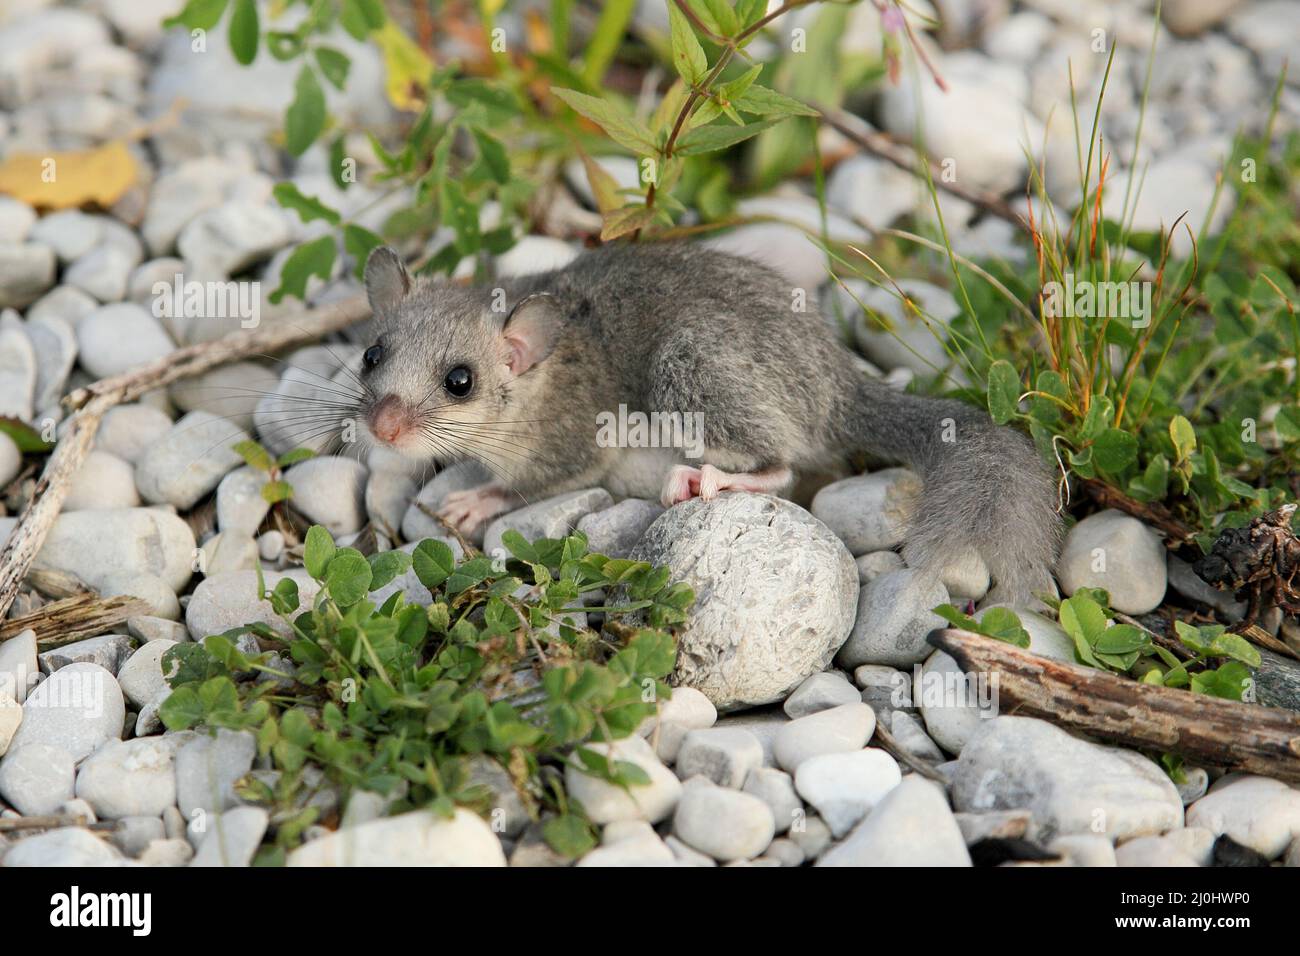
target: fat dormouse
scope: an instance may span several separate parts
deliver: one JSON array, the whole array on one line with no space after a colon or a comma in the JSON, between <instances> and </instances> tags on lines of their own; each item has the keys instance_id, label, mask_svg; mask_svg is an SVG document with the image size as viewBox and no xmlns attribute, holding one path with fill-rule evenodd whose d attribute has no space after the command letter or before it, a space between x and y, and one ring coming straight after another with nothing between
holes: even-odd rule
<instances>
[{"instance_id":1,"label":"fat dormouse","mask_svg":"<svg viewBox=\"0 0 1300 956\"><path fill-rule=\"evenodd\" d=\"M616 244L589 251L561 269L476 289L413 277L392 249L377 248L366 263L365 286L375 316L375 337L362 356L360 418L377 444L441 463L476 458L496 477L486 485L447 496L439 513L466 531L525 500L599 485L618 495L660 498L667 506L697 495L707 500L730 489L783 494L801 472L841 471L853 456L908 465L921 476L923 489L903 552L909 566L935 572L958 554L974 551L984 559L996 586L997 600L1026 603L1035 591L1048 590L1060 528L1053 477L1023 434L993 424L984 412L962 402L904 394L867 378L827 321L812 308L797 311L789 282L757 263L687 244ZM701 425L694 459L681 448L627 448L598 440L598 423L623 410L674 416Z\"/></svg>"}]
</instances>

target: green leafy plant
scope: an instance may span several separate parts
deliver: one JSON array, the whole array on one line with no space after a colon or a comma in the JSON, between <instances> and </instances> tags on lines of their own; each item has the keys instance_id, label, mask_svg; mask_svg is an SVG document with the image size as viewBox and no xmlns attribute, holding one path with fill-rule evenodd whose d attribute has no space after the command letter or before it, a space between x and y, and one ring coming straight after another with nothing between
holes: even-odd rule
<instances>
[{"instance_id":1,"label":"green leafy plant","mask_svg":"<svg viewBox=\"0 0 1300 956\"><path fill-rule=\"evenodd\" d=\"M261 495L266 502L273 505L292 497L293 489L283 477L283 470L292 465L315 456L315 452L306 448L295 448L277 457L272 455L264 446L254 440L248 439L236 443L232 448L244 461L251 468L265 475L267 479L261 490Z\"/></svg>"},{"instance_id":2,"label":"green leafy plant","mask_svg":"<svg viewBox=\"0 0 1300 956\"><path fill-rule=\"evenodd\" d=\"M1184 687L1196 692L1237 700L1244 700L1251 685L1250 669L1259 667L1262 661L1258 650L1241 636L1229 633L1222 625L1194 626L1182 621L1175 621L1176 635L1192 655L1184 661L1167 648L1154 642L1149 633L1131 624L1114 621L1105 590L1084 588L1059 603L1058 611L1061 626L1074 642L1078 661L1091 666L1136 677L1148 684L1171 687Z\"/></svg>"},{"instance_id":3,"label":"green leafy plant","mask_svg":"<svg viewBox=\"0 0 1300 956\"><path fill-rule=\"evenodd\" d=\"M675 665L674 627L682 622L694 595L687 586L670 583L668 569L587 552L584 535L529 542L513 531L504 537L512 558L499 562L479 554L457 561L451 547L435 538L420 542L411 553L392 551L366 556L351 548L338 548L324 528L313 526L305 537L303 560L317 591L313 596L289 577L259 588L282 624L255 623L168 650L164 662L173 690L159 712L168 729L229 728L255 732L260 753L279 773L275 782L247 780L244 795L271 806L277 833L263 860L277 862L318 816L309 796L324 786L389 794L393 812L423 807L448 815L457 804L485 810L488 793L469 784L467 758L484 754L500 762L535 818L550 810L543 834L559 852L576 855L592 844L592 829L563 791L559 769L574 761L585 772L625 785L645 782L644 772L631 763L609 760L586 744L629 736L671 691L663 682ZM401 589L377 604L373 594L411 571L432 597L427 606L411 602ZM585 607L581 599L595 591L618 596L617 602ZM255 635L264 650L252 654L238 646L242 635ZM599 632L583 625L586 613L604 617Z\"/></svg>"},{"instance_id":4,"label":"green leafy plant","mask_svg":"<svg viewBox=\"0 0 1300 956\"><path fill-rule=\"evenodd\" d=\"M1030 644L1030 636L1023 626L1018 615L1009 608L997 607L989 608L978 619L962 612L950 603L934 607L933 612L946 620L955 627L1008 643L1021 648L1028 648Z\"/></svg>"}]
</instances>

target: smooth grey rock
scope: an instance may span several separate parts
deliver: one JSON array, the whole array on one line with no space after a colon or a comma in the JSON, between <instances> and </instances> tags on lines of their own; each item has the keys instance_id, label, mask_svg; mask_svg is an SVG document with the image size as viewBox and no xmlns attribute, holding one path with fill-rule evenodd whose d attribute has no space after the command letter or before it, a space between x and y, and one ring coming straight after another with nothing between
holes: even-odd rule
<instances>
[{"instance_id":1,"label":"smooth grey rock","mask_svg":"<svg viewBox=\"0 0 1300 956\"><path fill-rule=\"evenodd\" d=\"M1278 858L1300 834L1300 791L1280 781L1257 776L1239 776L1215 788L1187 808L1186 822L1188 827L1203 827L1217 836L1226 834L1236 842L1255 850L1270 860Z\"/></svg>"},{"instance_id":2,"label":"smooth grey rock","mask_svg":"<svg viewBox=\"0 0 1300 956\"><path fill-rule=\"evenodd\" d=\"M788 773L771 767L756 767L746 777L742 790L764 801L772 812L777 834L785 833L803 814L803 803L796 792L793 779Z\"/></svg>"},{"instance_id":3,"label":"smooth grey rock","mask_svg":"<svg viewBox=\"0 0 1300 956\"><path fill-rule=\"evenodd\" d=\"M829 671L811 675L800 684L784 703L783 710L792 720L834 707L857 702L861 700L860 692L838 671Z\"/></svg>"},{"instance_id":4,"label":"smooth grey rock","mask_svg":"<svg viewBox=\"0 0 1300 956\"><path fill-rule=\"evenodd\" d=\"M693 782L684 788L673 819L673 834L690 847L720 862L728 862L756 857L768 847L776 832L771 810L763 800L749 793L717 786L700 778L694 778Z\"/></svg>"},{"instance_id":5,"label":"smooth grey rock","mask_svg":"<svg viewBox=\"0 0 1300 956\"><path fill-rule=\"evenodd\" d=\"M693 849L674 836L670 835L664 838L664 843L668 846L679 866L702 867L717 867L717 862L710 857Z\"/></svg>"},{"instance_id":6,"label":"smooth grey rock","mask_svg":"<svg viewBox=\"0 0 1300 956\"><path fill-rule=\"evenodd\" d=\"M220 531L251 535L255 533L271 506L262 495L262 490L268 480L265 474L246 466L232 471L220 480L216 493L217 525Z\"/></svg>"},{"instance_id":7,"label":"smooth grey rock","mask_svg":"<svg viewBox=\"0 0 1300 956\"><path fill-rule=\"evenodd\" d=\"M875 551L863 554L855 558L860 583L864 585L886 573L904 569L905 565L901 555L894 551Z\"/></svg>"},{"instance_id":8,"label":"smooth grey rock","mask_svg":"<svg viewBox=\"0 0 1300 956\"><path fill-rule=\"evenodd\" d=\"M667 764L675 763L684 737L691 731L713 727L718 719L717 710L705 695L691 687L677 687L672 689L671 698L660 701L658 715L647 720L638 731L650 741L660 759Z\"/></svg>"},{"instance_id":9,"label":"smooth grey rock","mask_svg":"<svg viewBox=\"0 0 1300 956\"><path fill-rule=\"evenodd\" d=\"M23 201L6 196L0 196L0 242L22 242L27 236L31 228L38 218L34 209Z\"/></svg>"},{"instance_id":10,"label":"smooth grey rock","mask_svg":"<svg viewBox=\"0 0 1300 956\"><path fill-rule=\"evenodd\" d=\"M831 844L833 839L829 826L815 814L808 814L794 823L788 832L788 838L802 849L807 860L814 860L821 856Z\"/></svg>"},{"instance_id":11,"label":"smooth grey rock","mask_svg":"<svg viewBox=\"0 0 1300 956\"><path fill-rule=\"evenodd\" d=\"M14 735L21 723L23 715L22 707L8 691L0 689L0 758L6 753Z\"/></svg>"},{"instance_id":12,"label":"smooth grey rock","mask_svg":"<svg viewBox=\"0 0 1300 956\"><path fill-rule=\"evenodd\" d=\"M843 842L832 848L817 861L817 866L927 866L964 867L972 865L962 834L942 792L936 785L913 774L893 788Z\"/></svg>"},{"instance_id":13,"label":"smooth grey rock","mask_svg":"<svg viewBox=\"0 0 1300 956\"><path fill-rule=\"evenodd\" d=\"M1027 810L1012 810L977 813L958 813L954 815L965 841L969 846L986 839L1025 839L1031 834L1033 823L1032 814Z\"/></svg>"},{"instance_id":14,"label":"smooth grey rock","mask_svg":"<svg viewBox=\"0 0 1300 956\"><path fill-rule=\"evenodd\" d=\"M925 659L933 651L925 639L932 630L947 626L945 621L932 611L933 607L949 602L949 595L941 582L910 569L887 573L876 578L862 589L858 602L857 616L850 636L835 658L838 665L851 669L865 663L909 666Z\"/></svg>"},{"instance_id":15,"label":"smooth grey rock","mask_svg":"<svg viewBox=\"0 0 1300 956\"><path fill-rule=\"evenodd\" d=\"M97 449L89 452L82 465L73 476L63 507L63 512L82 510L137 507L141 502L136 489L133 468L129 463L109 453Z\"/></svg>"},{"instance_id":16,"label":"smooth grey rock","mask_svg":"<svg viewBox=\"0 0 1300 956\"><path fill-rule=\"evenodd\" d=\"M38 373L35 352L25 325L12 310L0 314L0 415L30 422L33 416L33 401ZM0 272L0 283L4 273ZM1 271L4 263L0 261Z\"/></svg>"},{"instance_id":17,"label":"smooth grey rock","mask_svg":"<svg viewBox=\"0 0 1300 956\"><path fill-rule=\"evenodd\" d=\"M196 588L186 609L185 621L193 640L200 641L211 634L220 634L230 629L260 621L267 624L278 633L287 638L292 633L289 625L274 613L269 601L258 601L256 571L235 571L206 577ZM266 572L263 576L265 586L272 590L283 577L289 577L297 582L301 603L309 603L319 591L319 585L301 568L286 573Z\"/></svg>"},{"instance_id":18,"label":"smooth grey rock","mask_svg":"<svg viewBox=\"0 0 1300 956\"><path fill-rule=\"evenodd\" d=\"M6 868L19 867L112 867L120 865L123 858L110 844L98 838L89 830L79 827L63 827L21 840L4 855L3 864Z\"/></svg>"},{"instance_id":19,"label":"smooth grey rock","mask_svg":"<svg viewBox=\"0 0 1300 956\"><path fill-rule=\"evenodd\" d=\"M138 709L146 706L161 692L170 688L164 673L162 658L167 651L178 642L161 639L146 643L133 653L118 671L118 681L124 694Z\"/></svg>"},{"instance_id":20,"label":"smooth grey rock","mask_svg":"<svg viewBox=\"0 0 1300 956\"><path fill-rule=\"evenodd\" d=\"M170 620L178 619L180 615L180 606L175 590L158 575L136 571L124 571L107 573L99 582L96 588L102 598L126 595L138 598L147 605L149 614Z\"/></svg>"},{"instance_id":21,"label":"smooth grey rock","mask_svg":"<svg viewBox=\"0 0 1300 956\"><path fill-rule=\"evenodd\" d=\"M901 711L893 711L890 716L890 732L898 744L904 751L921 760L938 764L946 759L943 753L934 741L928 736L918 718L909 713Z\"/></svg>"},{"instance_id":22,"label":"smooth grey rock","mask_svg":"<svg viewBox=\"0 0 1300 956\"><path fill-rule=\"evenodd\" d=\"M165 413L149 405L136 403L114 407L106 413L95 438L96 447L132 464L136 463L145 450L163 437L172 428L172 421Z\"/></svg>"},{"instance_id":23,"label":"smooth grey rock","mask_svg":"<svg viewBox=\"0 0 1300 956\"><path fill-rule=\"evenodd\" d=\"M1198 767L1185 766L1182 771L1185 778L1184 783L1174 783L1185 806L1192 804L1206 794L1209 786L1209 778L1208 773L1204 768Z\"/></svg>"},{"instance_id":24,"label":"smooth grey rock","mask_svg":"<svg viewBox=\"0 0 1300 956\"><path fill-rule=\"evenodd\" d=\"M715 726L744 729L757 736L764 750L764 766L776 766L774 751L776 735L790 721L778 707L771 707L720 716Z\"/></svg>"},{"instance_id":25,"label":"smooth grey rock","mask_svg":"<svg viewBox=\"0 0 1300 956\"><path fill-rule=\"evenodd\" d=\"M117 303L103 306L84 318L76 327L79 359L82 367L97 378L113 376L163 357L175 349L175 345L161 324L145 308L133 303Z\"/></svg>"},{"instance_id":26,"label":"smooth grey rock","mask_svg":"<svg viewBox=\"0 0 1300 956\"><path fill-rule=\"evenodd\" d=\"M824 670L850 631L857 592L857 572L848 550L825 526L792 503L766 495L727 492L709 503L697 498L675 506L650 525L632 556L670 569L672 579L687 582L697 597L679 641L675 682L700 689L722 711L781 700L808 675Z\"/></svg>"},{"instance_id":27,"label":"smooth grey rock","mask_svg":"<svg viewBox=\"0 0 1300 956\"><path fill-rule=\"evenodd\" d=\"M6 487L17 475L22 466L22 454L12 439L6 434L0 437L0 488Z\"/></svg>"},{"instance_id":28,"label":"smooth grey rock","mask_svg":"<svg viewBox=\"0 0 1300 956\"><path fill-rule=\"evenodd\" d=\"M625 558L631 553L645 531L665 510L660 503L644 499L628 498L608 508L585 515L577 523L577 530L587 534L589 551L617 558Z\"/></svg>"},{"instance_id":29,"label":"smooth grey rock","mask_svg":"<svg viewBox=\"0 0 1300 956\"><path fill-rule=\"evenodd\" d=\"M251 201L229 201L216 208L201 212L181 230L177 240L177 247L182 258L202 272L222 276L233 275L266 258L293 239L291 228L284 211Z\"/></svg>"},{"instance_id":30,"label":"smooth grey rock","mask_svg":"<svg viewBox=\"0 0 1300 956\"><path fill-rule=\"evenodd\" d=\"M845 835L888 793L903 779L898 764L888 753L873 747L849 752L824 754L803 760L795 774L795 787L800 797L815 808L837 838Z\"/></svg>"},{"instance_id":31,"label":"smooth grey rock","mask_svg":"<svg viewBox=\"0 0 1300 956\"><path fill-rule=\"evenodd\" d=\"M397 467L378 467L373 453L370 461L369 476L365 488L364 505L367 516L372 525L392 539L397 539L406 512L419 489L416 479L405 470Z\"/></svg>"},{"instance_id":32,"label":"smooth grey rock","mask_svg":"<svg viewBox=\"0 0 1300 956\"><path fill-rule=\"evenodd\" d=\"M261 843L269 822L269 813L261 807L235 807L219 814L213 814L206 822L206 830L198 844L197 850L189 865L195 867L246 867L251 865L254 856Z\"/></svg>"},{"instance_id":33,"label":"smooth grey rock","mask_svg":"<svg viewBox=\"0 0 1300 956\"><path fill-rule=\"evenodd\" d=\"M169 394L177 407L184 411L206 411L223 418L246 430L251 430L254 424L254 412L263 396L275 390L280 382L276 371L259 362L241 361L219 366L197 376L174 383L169 388Z\"/></svg>"},{"instance_id":34,"label":"smooth grey rock","mask_svg":"<svg viewBox=\"0 0 1300 956\"><path fill-rule=\"evenodd\" d=\"M44 317L29 317L25 329L32 346L36 369L33 397L33 406L38 412L56 405L63 393L65 385L77 358L78 348L76 336L70 324L64 319L52 315Z\"/></svg>"},{"instance_id":35,"label":"smooth grey rock","mask_svg":"<svg viewBox=\"0 0 1300 956\"><path fill-rule=\"evenodd\" d=\"M255 570L259 564L259 554L257 544L251 536L234 532L222 532L209 537L202 546L203 558L203 571L205 575L211 575L248 570Z\"/></svg>"},{"instance_id":36,"label":"smooth grey rock","mask_svg":"<svg viewBox=\"0 0 1300 956\"><path fill-rule=\"evenodd\" d=\"M167 640L173 642L190 641L191 637L186 626L182 623L164 618L146 615L141 615L127 619L128 634L142 642L149 642L157 640Z\"/></svg>"},{"instance_id":37,"label":"smooth grey rock","mask_svg":"<svg viewBox=\"0 0 1300 956\"><path fill-rule=\"evenodd\" d=\"M0 795L24 816L36 816L52 814L64 803L75 796L75 758L61 747L39 743L30 743L20 750L11 748L0 762Z\"/></svg>"},{"instance_id":38,"label":"smooth grey rock","mask_svg":"<svg viewBox=\"0 0 1300 956\"><path fill-rule=\"evenodd\" d=\"M880 721L897 709L912 711L914 707L912 691L913 675L886 665L862 665L854 669L854 681L861 689L861 700L871 706Z\"/></svg>"},{"instance_id":39,"label":"smooth grey rock","mask_svg":"<svg viewBox=\"0 0 1300 956\"><path fill-rule=\"evenodd\" d=\"M450 821L427 811L416 811L373 821L308 842L289 854L285 864L292 866L505 866L506 862L500 841L482 819L470 811L458 808Z\"/></svg>"},{"instance_id":40,"label":"smooth grey rock","mask_svg":"<svg viewBox=\"0 0 1300 956\"><path fill-rule=\"evenodd\" d=\"M502 536L506 530L514 530L530 541L540 538L562 538L574 531L581 517L613 506L613 498L601 487L571 492L531 504L496 519L490 523L484 535L483 551L491 556L500 549L503 553Z\"/></svg>"},{"instance_id":41,"label":"smooth grey rock","mask_svg":"<svg viewBox=\"0 0 1300 956\"><path fill-rule=\"evenodd\" d=\"M162 866L177 867L184 866L192 859L194 851L187 840L178 838L167 838L167 839L151 841L140 855L139 861L142 865L151 866Z\"/></svg>"},{"instance_id":42,"label":"smooth grey rock","mask_svg":"<svg viewBox=\"0 0 1300 956\"><path fill-rule=\"evenodd\" d=\"M1058 562L1056 576L1064 593L1071 595L1081 587L1103 588L1108 591L1112 608L1130 614L1145 614L1159 606L1164 597L1167 580L1165 549L1158 535L1137 519L1111 508L1086 517L1067 533Z\"/></svg>"},{"instance_id":43,"label":"smooth grey rock","mask_svg":"<svg viewBox=\"0 0 1300 956\"><path fill-rule=\"evenodd\" d=\"M256 741L252 733L217 729L215 736L203 735L184 744L175 753L176 803L183 816L192 823L196 811L205 811L209 816L236 807L240 802L234 791L234 784L251 769L256 750Z\"/></svg>"},{"instance_id":44,"label":"smooth grey rock","mask_svg":"<svg viewBox=\"0 0 1300 956\"><path fill-rule=\"evenodd\" d=\"M54 284L56 263L54 252L47 246L38 242L22 242L0 241L0 308L9 307L22 308L33 302Z\"/></svg>"},{"instance_id":45,"label":"smooth grey rock","mask_svg":"<svg viewBox=\"0 0 1300 956\"><path fill-rule=\"evenodd\" d=\"M152 842L165 839L165 829L161 816L127 816L117 821L117 826L109 838L115 846L128 857L137 858L141 856Z\"/></svg>"},{"instance_id":46,"label":"smooth grey rock","mask_svg":"<svg viewBox=\"0 0 1300 956\"><path fill-rule=\"evenodd\" d=\"M682 786L676 776L662 764L648 743L636 734L610 743L600 742L589 744L590 749L611 759L629 762L641 767L649 777L650 783L633 785L625 788L580 771L570 762L565 769L565 787L571 798L579 802L592 822L602 824L634 819L657 823L671 814L682 792Z\"/></svg>"},{"instance_id":47,"label":"smooth grey rock","mask_svg":"<svg viewBox=\"0 0 1300 956\"><path fill-rule=\"evenodd\" d=\"M907 469L895 468L840 480L822 488L813 499L810 509L813 515L826 524L845 544L853 555L893 549L903 543L921 490L920 480Z\"/></svg>"},{"instance_id":48,"label":"smooth grey rock","mask_svg":"<svg viewBox=\"0 0 1300 956\"><path fill-rule=\"evenodd\" d=\"M985 675L964 673L952 656L936 650L926 661L914 688L915 696L929 736L949 753L957 754L984 720L997 715L999 703L995 688ZM1076 662L1073 641L1056 622L1025 608L1013 608L1030 637L1029 651L1040 656L1068 663ZM981 609L977 616L980 620L992 606Z\"/></svg>"},{"instance_id":49,"label":"smooth grey rock","mask_svg":"<svg viewBox=\"0 0 1300 956\"><path fill-rule=\"evenodd\" d=\"M317 451L339 437L346 415L340 413L336 418L332 413L339 398L332 380L348 357L332 347L311 346L294 352L285 363L285 368L274 394L263 397L254 412L254 420L258 436L264 446L277 456L301 446ZM335 423L339 430L328 428ZM304 415L312 416L310 420L304 419Z\"/></svg>"},{"instance_id":50,"label":"smooth grey rock","mask_svg":"<svg viewBox=\"0 0 1300 956\"><path fill-rule=\"evenodd\" d=\"M40 218L33 226L29 234L30 238L51 248L62 263L69 264L88 252L104 238L104 227L107 217L90 215L78 209L68 209L51 212Z\"/></svg>"},{"instance_id":51,"label":"smooth grey rock","mask_svg":"<svg viewBox=\"0 0 1300 956\"><path fill-rule=\"evenodd\" d=\"M39 664L35 631L29 628L0 643L0 691L4 691L19 704L24 703L30 688L34 686L39 677Z\"/></svg>"},{"instance_id":52,"label":"smooth grey rock","mask_svg":"<svg viewBox=\"0 0 1300 956\"><path fill-rule=\"evenodd\" d=\"M1195 867L1199 865L1178 846L1162 837L1146 836L1123 842L1115 850L1116 864L1121 867Z\"/></svg>"},{"instance_id":53,"label":"smooth grey rock","mask_svg":"<svg viewBox=\"0 0 1300 956\"><path fill-rule=\"evenodd\" d=\"M366 522L365 493L368 472L364 465L354 459L336 456L323 456L304 461L289 468L285 473L285 480L294 488L293 507L313 523L322 525L336 537L359 531Z\"/></svg>"},{"instance_id":54,"label":"smooth grey rock","mask_svg":"<svg viewBox=\"0 0 1300 956\"><path fill-rule=\"evenodd\" d=\"M1071 834L1066 836L1058 836L1047 844L1048 851L1062 856L1074 866L1119 866L1115 859L1115 845L1109 837L1095 834Z\"/></svg>"},{"instance_id":55,"label":"smooth grey rock","mask_svg":"<svg viewBox=\"0 0 1300 956\"><path fill-rule=\"evenodd\" d=\"M1159 767L1137 753L1085 742L1044 721L1025 717L1001 716L984 722L963 748L953 780L953 802L957 809L965 812L1030 808L1043 840L1066 834L1103 833L1117 840L1158 833L1183 825L1183 805L1173 784Z\"/></svg>"},{"instance_id":56,"label":"smooth grey rock","mask_svg":"<svg viewBox=\"0 0 1300 956\"><path fill-rule=\"evenodd\" d=\"M215 488L223 477L243 462L232 446L250 438L243 430L207 412L197 411L188 414L175 423L167 433L140 456L136 465L136 482L142 496L148 502L171 504L183 510L193 507L202 497Z\"/></svg>"},{"instance_id":57,"label":"smooth grey rock","mask_svg":"<svg viewBox=\"0 0 1300 956\"><path fill-rule=\"evenodd\" d=\"M493 832L507 838L519 837L530 821L529 813L510 776L498 761L489 756L480 754L469 759L468 784L486 787L490 794L489 817Z\"/></svg>"},{"instance_id":58,"label":"smooth grey rock","mask_svg":"<svg viewBox=\"0 0 1300 956\"><path fill-rule=\"evenodd\" d=\"M75 332L77 325L88 315L100 308L100 304L93 298L80 290L67 286L58 286L31 304L25 313L26 320L30 323L52 319L62 320Z\"/></svg>"},{"instance_id":59,"label":"smooth grey rock","mask_svg":"<svg viewBox=\"0 0 1300 956\"><path fill-rule=\"evenodd\" d=\"M864 747L874 732L876 724L875 714L868 705L858 702L827 709L790 722L779 729L774 740L774 755L779 766L793 774L805 761L819 755L857 751Z\"/></svg>"},{"instance_id":60,"label":"smooth grey rock","mask_svg":"<svg viewBox=\"0 0 1300 956\"><path fill-rule=\"evenodd\" d=\"M120 738L125 720L125 705L121 691L112 674L101 666L91 663L74 663L58 670L30 692L25 703L23 720L10 745L10 753L16 753L29 744L45 744L62 748L78 761L87 756L108 740Z\"/></svg>"},{"instance_id":61,"label":"smooth grey rock","mask_svg":"<svg viewBox=\"0 0 1300 956\"><path fill-rule=\"evenodd\" d=\"M715 728L690 730L685 736L676 757L676 772L683 780L700 774L719 786L740 789L751 771L762 767L763 751L759 740L750 732L741 729Z\"/></svg>"},{"instance_id":62,"label":"smooth grey rock","mask_svg":"<svg viewBox=\"0 0 1300 956\"><path fill-rule=\"evenodd\" d=\"M128 635L108 634L71 643L39 654L39 659L42 671L51 674L68 665L81 662L92 663L104 668L111 674L117 675L120 665L132 654L132 642Z\"/></svg>"},{"instance_id":63,"label":"smooth grey rock","mask_svg":"<svg viewBox=\"0 0 1300 956\"><path fill-rule=\"evenodd\" d=\"M948 290L922 280L903 278L898 283L904 294L932 320L928 326L911 308L905 308L894 289L869 284L862 280L847 279L843 286L833 286L831 296L843 315L852 322L853 335L864 356L888 372L899 368L928 380L952 362L944 346L948 335L947 324L961 313L961 307ZM864 311L864 306L888 323L887 327Z\"/></svg>"},{"instance_id":64,"label":"smooth grey rock","mask_svg":"<svg viewBox=\"0 0 1300 956\"><path fill-rule=\"evenodd\" d=\"M176 803L176 777L173 760L176 748L168 738L140 738L128 741L110 740L94 752L79 768L76 784L76 796L87 801L100 819L118 819L130 816L159 817L166 808Z\"/></svg>"}]
</instances>

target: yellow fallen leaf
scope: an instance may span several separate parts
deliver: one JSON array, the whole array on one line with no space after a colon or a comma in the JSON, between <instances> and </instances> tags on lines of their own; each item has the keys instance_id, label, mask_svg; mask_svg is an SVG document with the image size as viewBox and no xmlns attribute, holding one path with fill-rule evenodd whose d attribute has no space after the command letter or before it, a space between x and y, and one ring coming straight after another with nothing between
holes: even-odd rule
<instances>
[{"instance_id":1,"label":"yellow fallen leaf","mask_svg":"<svg viewBox=\"0 0 1300 956\"><path fill-rule=\"evenodd\" d=\"M7 194L39 208L58 209L78 207L92 202L104 207L111 206L137 181L138 173L136 161L122 141L114 141L92 149L45 154L15 153L0 163L0 193Z\"/></svg>"},{"instance_id":2,"label":"yellow fallen leaf","mask_svg":"<svg viewBox=\"0 0 1300 956\"><path fill-rule=\"evenodd\" d=\"M386 93L393 106L399 110L413 111L421 108L428 96L433 67L433 62L416 43L409 38L390 17L384 21L384 25L371 34L371 39L379 46L384 62L386 74Z\"/></svg>"}]
</instances>

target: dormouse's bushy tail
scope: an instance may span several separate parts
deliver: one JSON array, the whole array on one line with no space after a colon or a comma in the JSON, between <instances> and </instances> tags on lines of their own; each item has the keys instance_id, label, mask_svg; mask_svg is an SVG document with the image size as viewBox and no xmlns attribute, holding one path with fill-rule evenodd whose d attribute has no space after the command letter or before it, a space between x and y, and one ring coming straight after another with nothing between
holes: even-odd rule
<instances>
[{"instance_id":1,"label":"dormouse's bushy tail","mask_svg":"<svg viewBox=\"0 0 1300 956\"><path fill-rule=\"evenodd\" d=\"M959 401L909 395L864 378L856 391L854 408L844 417L850 434L844 436L846 443L870 455L904 463L920 475L924 489L903 552L908 566L936 572L955 556L974 550L982 557L994 582L996 600L1032 607L1034 592L1051 592L1051 576L1061 534L1054 478L1026 436L1008 428L995 426L983 411Z\"/></svg>"}]
</instances>

